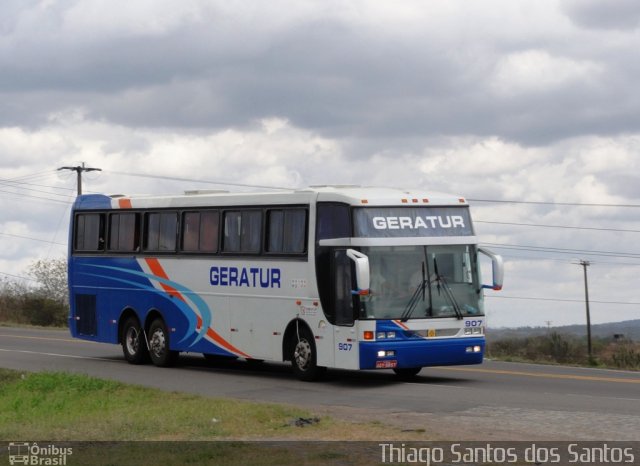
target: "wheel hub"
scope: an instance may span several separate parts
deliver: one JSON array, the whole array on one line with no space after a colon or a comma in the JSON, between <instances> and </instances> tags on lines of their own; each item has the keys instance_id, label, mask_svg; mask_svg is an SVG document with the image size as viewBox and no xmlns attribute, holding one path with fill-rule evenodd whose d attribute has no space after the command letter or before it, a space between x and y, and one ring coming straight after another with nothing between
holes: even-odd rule
<instances>
[{"instance_id":1,"label":"wheel hub","mask_svg":"<svg viewBox=\"0 0 640 466\"><path fill-rule=\"evenodd\" d=\"M166 343L164 332L158 329L152 334L149 345L151 350L155 356L160 356L164 351Z\"/></svg>"},{"instance_id":2,"label":"wheel hub","mask_svg":"<svg viewBox=\"0 0 640 466\"><path fill-rule=\"evenodd\" d=\"M138 331L134 327L130 327L127 332L125 339L127 350L132 355L137 353L139 349L140 344Z\"/></svg>"},{"instance_id":3,"label":"wheel hub","mask_svg":"<svg viewBox=\"0 0 640 466\"><path fill-rule=\"evenodd\" d=\"M295 348L294 355L297 366L301 369L306 369L309 364L311 356L311 348L308 342L305 339L298 341L298 342Z\"/></svg>"}]
</instances>

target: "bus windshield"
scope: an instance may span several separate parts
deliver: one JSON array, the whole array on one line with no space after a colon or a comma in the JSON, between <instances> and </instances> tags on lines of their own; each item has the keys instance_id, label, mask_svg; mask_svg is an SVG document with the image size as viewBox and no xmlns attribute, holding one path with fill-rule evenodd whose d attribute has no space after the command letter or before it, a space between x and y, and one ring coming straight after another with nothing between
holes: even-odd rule
<instances>
[{"instance_id":1,"label":"bus windshield","mask_svg":"<svg viewBox=\"0 0 640 466\"><path fill-rule=\"evenodd\" d=\"M361 319L394 319L458 317L483 315L484 311L481 297L475 246L467 245L453 246L410 246L364 247L360 250L369 257L370 269L370 295L361 298L363 303Z\"/></svg>"}]
</instances>

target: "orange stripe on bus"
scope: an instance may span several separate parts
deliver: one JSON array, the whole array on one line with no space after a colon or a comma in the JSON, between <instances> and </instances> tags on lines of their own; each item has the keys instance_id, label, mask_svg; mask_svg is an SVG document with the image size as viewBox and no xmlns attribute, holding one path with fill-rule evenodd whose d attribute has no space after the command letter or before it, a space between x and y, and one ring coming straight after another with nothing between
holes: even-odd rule
<instances>
[{"instance_id":1,"label":"orange stripe on bus","mask_svg":"<svg viewBox=\"0 0 640 466\"><path fill-rule=\"evenodd\" d=\"M118 200L119 208L124 209L130 209L132 208L132 204L130 199L120 199Z\"/></svg>"},{"instance_id":2,"label":"orange stripe on bus","mask_svg":"<svg viewBox=\"0 0 640 466\"><path fill-rule=\"evenodd\" d=\"M206 335L223 347L228 350L246 358L250 358L250 356L235 347L225 340L216 332L210 328L207 331ZM158 277L168 280L169 278L159 262L158 258L146 258L145 260L153 274ZM180 293L172 287L164 283L160 283L163 289L173 296L178 298L183 301L185 300ZM197 324L198 328L202 328L202 320L200 316L197 316Z\"/></svg>"},{"instance_id":3,"label":"orange stripe on bus","mask_svg":"<svg viewBox=\"0 0 640 466\"><path fill-rule=\"evenodd\" d=\"M405 324L398 320L394 320L393 322L397 325L406 330L410 329L405 325Z\"/></svg>"},{"instance_id":4,"label":"orange stripe on bus","mask_svg":"<svg viewBox=\"0 0 640 466\"><path fill-rule=\"evenodd\" d=\"M157 259L155 258L146 258L145 260L149 267L152 273L156 276L166 280L170 280ZM179 291L167 284L160 282L161 287L170 295L179 299L184 302L185 300Z\"/></svg>"},{"instance_id":5,"label":"orange stripe on bus","mask_svg":"<svg viewBox=\"0 0 640 466\"><path fill-rule=\"evenodd\" d=\"M213 329L209 328L206 335L222 346L226 349L239 355L245 358L250 358L249 355L241 351L222 338L218 333L213 330Z\"/></svg>"}]
</instances>

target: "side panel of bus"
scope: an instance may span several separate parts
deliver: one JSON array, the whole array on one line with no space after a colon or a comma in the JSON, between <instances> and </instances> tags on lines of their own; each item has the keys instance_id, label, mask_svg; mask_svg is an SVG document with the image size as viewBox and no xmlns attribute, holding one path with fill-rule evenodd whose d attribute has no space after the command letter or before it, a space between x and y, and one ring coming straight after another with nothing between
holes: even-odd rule
<instances>
[{"instance_id":1,"label":"side panel of bus","mask_svg":"<svg viewBox=\"0 0 640 466\"><path fill-rule=\"evenodd\" d=\"M151 313L159 313L167 325L171 338L170 345L173 350L238 356L247 358L281 360L285 328L292 321L299 318L308 325L315 337L321 364L332 365L333 334L327 329L315 290L313 277L309 277L309 264L305 261L225 260L214 258L112 258L74 257L73 261L71 330L74 336L91 340L113 343L118 343L118 327L123 312L133 310L143 325Z\"/></svg>"}]
</instances>

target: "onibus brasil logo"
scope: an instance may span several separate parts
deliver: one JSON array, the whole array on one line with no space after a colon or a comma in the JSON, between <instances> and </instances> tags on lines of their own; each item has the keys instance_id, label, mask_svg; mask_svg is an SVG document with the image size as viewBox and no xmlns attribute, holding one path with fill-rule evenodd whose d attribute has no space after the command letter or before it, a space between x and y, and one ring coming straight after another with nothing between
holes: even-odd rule
<instances>
[{"instance_id":1,"label":"onibus brasil logo","mask_svg":"<svg viewBox=\"0 0 640 466\"><path fill-rule=\"evenodd\" d=\"M10 442L8 446L9 454L9 461L10 465L19 465L58 466L67 466L67 457L73 454L72 447L60 447L51 444L40 446L36 443L24 442Z\"/></svg>"}]
</instances>

